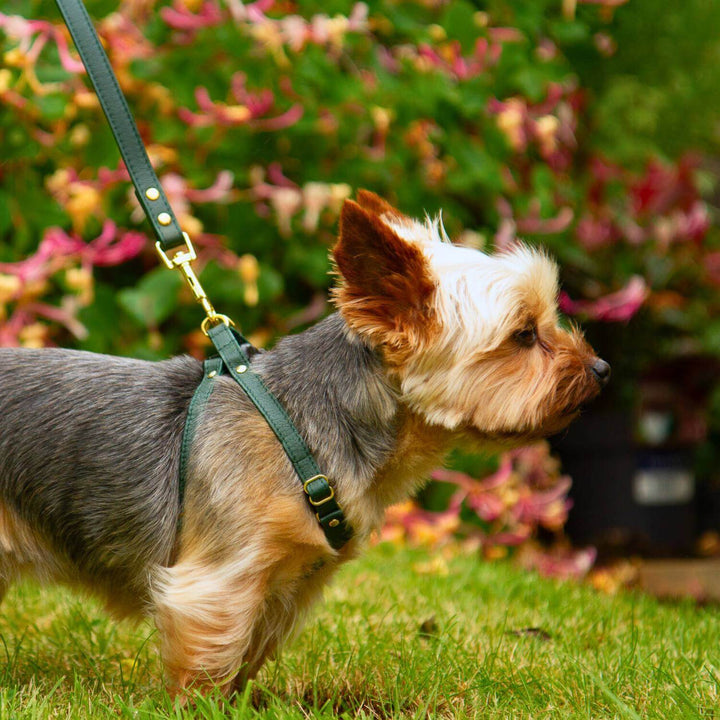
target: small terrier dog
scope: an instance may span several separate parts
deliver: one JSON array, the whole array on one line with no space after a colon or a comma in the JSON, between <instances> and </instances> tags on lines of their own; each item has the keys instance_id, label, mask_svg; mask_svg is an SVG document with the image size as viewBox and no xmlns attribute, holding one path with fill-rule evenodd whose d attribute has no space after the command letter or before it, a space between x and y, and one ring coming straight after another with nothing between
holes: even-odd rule
<instances>
[{"instance_id":1,"label":"small terrier dog","mask_svg":"<svg viewBox=\"0 0 720 720\"><path fill-rule=\"evenodd\" d=\"M159 632L161 653L173 692L219 686L227 694L254 675L295 626L340 564L354 556L383 518L385 508L411 494L453 444L470 441L493 446L518 445L563 429L608 380L610 369L574 329L566 330L557 322L557 268L543 253L521 246L503 254L490 255L450 244L439 220L420 222L406 217L376 195L361 190L357 202L345 201L333 256L339 281L333 295L338 311L304 333L282 339L272 351L254 354L251 365L287 409L334 489L355 536L339 552L332 549L314 517L292 466L270 428L231 376L221 376L198 422L188 463L187 486L179 533L178 473L183 427L191 398L203 375L202 363L186 356L153 363L67 350L0 349L0 597L15 578L24 573L85 588L104 598L111 612L152 616Z\"/></svg>"}]
</instances>

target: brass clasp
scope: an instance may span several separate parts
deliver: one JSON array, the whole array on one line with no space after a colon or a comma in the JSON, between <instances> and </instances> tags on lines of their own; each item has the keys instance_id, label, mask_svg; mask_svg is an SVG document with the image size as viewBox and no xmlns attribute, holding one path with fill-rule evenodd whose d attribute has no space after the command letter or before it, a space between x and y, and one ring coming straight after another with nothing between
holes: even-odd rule
<instances>
[{"instance_id":1,"label":"brass clasp","mask_svg":"<svg viewBox=\"0 0 720 720\"><path fill-rule=\"evenodd\" d=\"M191 264L198 257L187 233L183 233L186 248L177 250L172 258L167 255L161 246L160 242L156 242L155 247L164 264L170 269L180 269L195 298L202 306L206 314L201 326L202 331L207 335L210 327L222 322L226 325L234 325L233 321L227 316L216 312L193 269Z\"/></svg>"}]
</instances>

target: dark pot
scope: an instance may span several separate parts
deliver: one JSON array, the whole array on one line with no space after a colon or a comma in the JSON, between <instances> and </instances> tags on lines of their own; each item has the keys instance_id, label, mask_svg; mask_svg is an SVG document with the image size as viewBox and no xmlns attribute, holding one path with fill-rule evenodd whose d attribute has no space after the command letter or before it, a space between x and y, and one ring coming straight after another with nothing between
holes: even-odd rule
<instances>
[{"instance_id":1,"label":"dark pot","mask_svg":"<svg viewBox=\"0 0 720 720\"><path fill-rule=\"evenodd\" d=\"M573 502L567 525L568 536L577 544L595 544L602 554L676 555L691 552L696 538L697 528L697 508L690 454L687 450L669 447L642 448L633 440L633 418L628 414L611 410L593 410L585 414L562 435L553 439L552 443L562 462L563 472L569 474L573 481L570 497Z\"/></svg>"}]
</instances>

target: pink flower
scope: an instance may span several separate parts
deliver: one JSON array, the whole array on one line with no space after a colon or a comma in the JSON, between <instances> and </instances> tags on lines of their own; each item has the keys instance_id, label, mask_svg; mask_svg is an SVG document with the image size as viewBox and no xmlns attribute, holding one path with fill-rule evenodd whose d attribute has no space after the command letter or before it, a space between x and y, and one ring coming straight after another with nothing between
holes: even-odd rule
<instances>
[{"instance_id":1,"label":"pink flower","mask_svg":"<svg viewBox=\"0 0 720 720\"><path fill-rule=\"evenodd\" d=\"M172 7L164 7L160 9L160 16L168 26L183 33L182 42L187 43L191 42L195 34L203 28L216 26L222 23L224 18L217 3L212 0L207 0L202 4L199 13L193 13L179 0L174 0Z\"/></svg>"},{"instance_id":2,"label":"pink flower","mask_svg":"<svg viewBox=\"0 0 720 720\"><path fill-rule=\"evenodd\" d=\"M0 263L0 271L18 276L25 283L44 279L50 276L66 265L68 259L78 260L83 265L96 266L107 266L120 264L138 255L149 241L143 234L132 231L120 231L112 221L106 220L99 236L87 243L75 234L70 235L60 228L54 227L47 229L36 252L25 260L13 263Z\"/></svg>"},{"instance_id":3,"label":"pink flower","mask_svg":"<svg viewBox=\"0 0 720 720\"><path fill-rule=\"evenodd\" d=\"M260 1L250 4L244 4L238 0L226 0L233 18L238 22L248 22L252 27L252 34L261 45L275 55L281 63L287 65L289 61L283 51L283 45L287 46L294 52L299 52L309 43L328 47L335 55L342 49L345 37L348 33L363 33L368 31L368 6L360 1L354 5L349 16L337 15L333 17L323 14L314 15L309 21L298 15L287 15L278 19L270 18L265 14L273 4L270 0Z\"/></svg>"},{"instance_id":4,"label":"pink flower","mask_svg":"<svg viewBox=\"0 0 720 720\"><path fill-rule=\"evenodd\" d=\"M563 232L569 226L573 219L574 215L572 208L565 206L559 209L557 215L551 218L540 218L540 206L539 202L531 201L528 214L523 218L515 218L518 232L526 234L554 234Z\"/></svg>"},{"instance_id":5,"label":"pink flower","mask_svg":"<svg viewBox=\"0 0 720 720\"><path fill-rule=\"evenodd\" d=\"M303 107L298 102L283 113L272 118L262 117L273 109L275 102L274 94L268 88L252 94L246 88L246 77L244 73L236 73L231 80L231 93L234 103L230 104L212 101L207 89L203 87L196 88L195 95L200 113L195 113L186 108L180 108L177 113L181 120L192 127L206 127L216 125L229 127L247 124L254 129L272 131L288 127L299 121L303 114Z\"/></svg>"},{"instance_id":6,"label":"pink flower","mask_svg":"<svg viewBox=\"0 0 720 720\"><path fill-rule=\"evenodd\" d=\"M41 20L28 20L20 16L0 14L0 27L10 39L19 41L18 50L34 65L48 40L52 40L56 43L61 64L66 71L73 73L79 73L84 72L84 66L81 61L74 59L69 53L68 44L63 29L49 22Z\"/></svg>"},{"instance_id":7,"label":"pink flower","mask_svg":"<svg viewBox=\"0 0 720 720\"><path fill-rule=\"evenodd\" d=\"M127 65L134 60L145 60L153 56L154 48L128 16L118 11L107 16L100 24L99 31L106 42L114 66Z\"/></svg>"},{"instance_id":8,"label":"pink flower","mask_svg":"<svg viewBox=\"0 0 720 720\"><path fill-rule=\"evenodd\" d=\"M531 547L521 552L520 561L525 568L537 570L543 576L564 579L583 579L591 569L596 559L597 553L596 549L591 547L579 550L569 550L546 551L537 548Z\"/></svg>"},{"instance_id":9,"label":"pink flower","mask_svg":"<svg viewBox=\"0 0 720 720\"><path fill-rule=\"evenodd\" d=\"M589 251L593 251L610 245L617 241L619 234L614 224L610 218L604 217L592 216L587 214L579 220L575 231L577 238L583 247Z\"/></svg>"},{"instance_id":10,"label":"pink flower","mask_svg":"<svg viewBox=\"0 0 720 720\"><path fill-rule=\"evenodd\" d=\"M639 276L633 276L624 288L618 291L594 300L584 300L574 301L565 292L561 293L559 305L562 311L571 315L582 315L590 319L606 322L625 322L632 318L644 303L650 292L645 280Z\"/></svg>"},{"instance_id":11,"label":"pink flower","mask_svg":"<svg viewBox=\"0 0 720 720\"><path fill-rule=\"evenodd\" d=\"M256 23L265 20L265 12L271 9L274 4L274 0L257 0L251 3L244 3L240 0L225 0L232 16L235 22L249 22Z\"/></svg>"},{"instance_id":12,"label":"pink flower","mask_svg":"<svg viewBox=\"0 0 720 720\"><path fill-rule=\"evenodd\" d=\"M668 166L654 160L648 164L644 176L630 187L631 209L638 216L656 216L677 208L687 210L698 201L698 195L693 176L697 162L692 156L686 156L676 165Z\"/></svg>"},{"instance_id":13,"label":"pink flower","mask_svg":"<svg viewBox=\"0 0 720 720\"><path fill-rule=\"evenodd\" d=\"M513 510L513 513L519 523L540 524L550 529L559 529L564 525L571 503L566 497L571 485L570 478L566 476L560 478L552 489L542 492L533 492L519 499Z\"/></svg>"}]
</instances>

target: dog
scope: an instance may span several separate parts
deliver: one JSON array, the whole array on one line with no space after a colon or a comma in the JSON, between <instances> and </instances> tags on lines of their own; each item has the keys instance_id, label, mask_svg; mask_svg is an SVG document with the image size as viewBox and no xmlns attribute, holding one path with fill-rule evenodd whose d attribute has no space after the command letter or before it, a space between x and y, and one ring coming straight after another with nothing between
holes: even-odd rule
<instances>
[{"instance_id":1,"label":"dog","mask_svg":"<svg viewBox=\"0 0 720 720\"><path fill-rule=\"evenodd\" d=\"M203 375L203 364L187 356L152 362L60 349L0 349L0 596L20 574L82 587L103 598L114 615L147 615L154 620L170 689L178 695L218 687L227 695L254 675L294 629L340 564L356 555L383 519L384 509L414 492L454 444L465 443L497 448L522 444L562 430L609 380L610 366L598 358L577 329L562 327L557 315L558 272L544 253L521 245L505 253L492 255L450 244L440 220L409 219L377 195L362 190L342 207L339 239L332 253L337 281L333 296L337 311L305 332L284 338L270 351L253 354L251 367L281 401L329 479L354 535L340 551L333 550L315 519L288 458L268 425L231 377L221 376L198 422L187 465L187 486L182 509L177 498L182 431L191 398Z\"/></svg>"}]
</instances>

